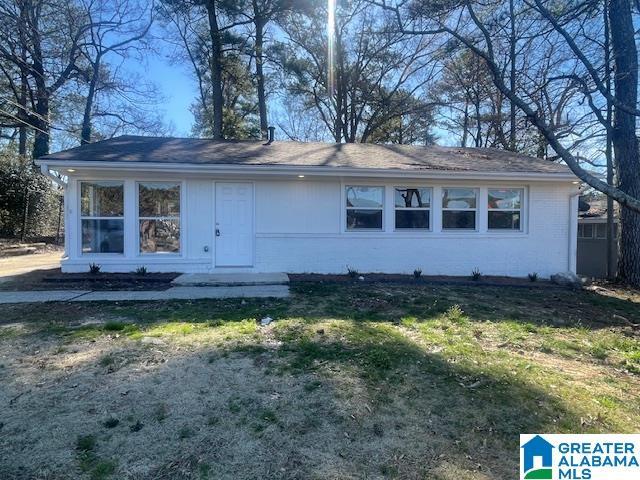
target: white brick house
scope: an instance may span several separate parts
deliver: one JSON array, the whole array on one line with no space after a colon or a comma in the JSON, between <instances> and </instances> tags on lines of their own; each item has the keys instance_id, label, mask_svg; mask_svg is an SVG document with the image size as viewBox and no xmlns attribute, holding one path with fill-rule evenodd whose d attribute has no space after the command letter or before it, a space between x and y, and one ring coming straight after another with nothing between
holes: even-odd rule
<instances>
[{"instance_id":1,"label":"white brick house","mask_svg":"<svg viewBox=\"0 0 640 480\"><path fill-rule=\"evenodd\" d=\"M280 142L236 142L188 139L124 136L45 156L36 161L45 173L56 172L66 177L65 190L66 251L62 266L64 272L87 271L91 263L101 264L102 271L127 272L143 265L150 271L201 272L299 272L339 273L350 267L362 272L409 273L418 268L426 275L468 275L475 268L488 275L524 276L533 271L544 277L560 271L575 271L578 192L577 180L566 167L543 160L495 150L387 145Z\"/></svg>"}]
</instances>

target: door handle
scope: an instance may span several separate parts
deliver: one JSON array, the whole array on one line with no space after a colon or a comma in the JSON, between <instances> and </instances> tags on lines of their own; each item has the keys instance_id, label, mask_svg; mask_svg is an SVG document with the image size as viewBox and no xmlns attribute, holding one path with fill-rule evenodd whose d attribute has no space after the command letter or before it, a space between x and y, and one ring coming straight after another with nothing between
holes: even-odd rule
<instances>
[{"instance_id":1,"label":"door handle","mask_svg":"<svg viewBox=\"0 0 640 480\"><path fill-rule=\"evenodd\" d=\"M218 238L221 234L219 229L217 228L216 227L215 234Z\"/></svg>"}]
</instances>

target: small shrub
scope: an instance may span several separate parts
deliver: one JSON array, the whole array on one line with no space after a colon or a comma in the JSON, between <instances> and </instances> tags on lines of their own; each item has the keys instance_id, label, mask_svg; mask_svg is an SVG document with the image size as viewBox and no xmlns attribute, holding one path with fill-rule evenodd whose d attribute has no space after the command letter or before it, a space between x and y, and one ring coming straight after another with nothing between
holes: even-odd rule
<instances>
[{"instance_id":1,"label":"small shrub","mask_svg":"<svg viewBox=\"0 0 640 480\"><path fill-rule=\"evenodd\" d=\"M146 275L147 273L147 268L144 266L140 266L135 270L136 274L141 275Z\"/></svg>"},{"instance_id":2,"label":"small shrub","mask_svg":"<svg viewBox=\"0 0 640 480\"><path fill-rule=\"evenodd\" d=\"M103 330L108 331L121 331L125 328L126 324L121 322L113 321L109 321L104 324Z\"/></svg>"},{"instance_id":3,"label":"small shrub","mask_svg":"<svg viewBox=\"0 0 640 480\"><path fill-rule=\"evenodd\" d=\"M119 424L119 420L118 419L114 417L111 417L107 419L102 423L105 428L110 428L108 429L114 428Z\"/></svg>"},{"instance_id":4,"label":"small shrub","mask_svg":"<svg viewBox=\"0 0 640 480\"><path fill-rule=\"evenodd\" d=\"M474 281L478 281L481 279L482 275L482 274L478 268L476 268L472 271L471 278Z\"/></svg>"},{"instance_id":5,"label":"small shrub","mask_svg":"<svg viewBox=\"0 0 640 480\"><path fill-rule=\"evenodd\" d=\"M274 423L278 420L277 419L276 413L269 409L262 409L258 414L260 418L261 419L265 421L270 423Z\"/></svg>"},{"instance_id":6,"label":"small shrub","mask_svg":"<svg viewBox=\"0 0 640 480\"><path fill-rule=\"evenodd\" d=\"M413 275L415 279L419 279L422 275L422 270L420 269L415 269L413 273Z\"/></svg>"},{"instance_id":7,"label":"small shrub","mask_svg":"<svg viewBox=\"0 0 640 480\"><path fill-rule=\"evenodd\" d=\"M82 452L87 452L91 451L95 448L96 442L96 438L92 435L82 435L78 437L76 443L76 449Z\"/></svg>"},{"instance_id":8,"label":"small shrub","mask_svg":"<svg viewBox=\"0 0 640 480\"><path fill-rule=\"evenodd\" d=\"M456 304L448 309L444 315L449 321L456 323L464 323L467 319L460 305Z\"/></svg>"},{"instance_id":9,"label":"small shrub","mask_svg":"<svg viewBox=\"0 0 640 480\"><path fill-rule=\"evenodd\" d=\"M154 414L155 419L159 422L161 422L165 420L168 416L168 408L166 404L164 403L160 403L156 408Z\"/></svg>"},{"instance_id":10,"label":"small shrub","mask_svg":"<svg viewBox=\"0 0 640 480\"><path fill-rule=\"evenodd\" d=\"M347 271L350 278L355 279L359 274L358 270L354 269L350 267L347 267Z\"/></svg>"},{"instance_id":11,"label":"small shrub","mask_svg":"<svg viewBox=\"0 0 640 480\"><path fill-rule=\"evenodd\" d=\"M116 466L115 462L108 460L101 460L96 462L91 472L91 478L98 480L107 479L115 472Z\"/></svg>"},{"instance_id":12,"label":"small shrub","mask_svg":"<svg viewBox=\"0 0 640 480\"><path fill-rule=\"evenodd\" d=\"M528 277L531 282L536 282L538 279L538 272L528 273Z\"/></svg>"},{"instance_id":13,"label":"small shrub","mask_svg":"<svg viewBox=\"0 0 640 480\"><path fill-rule=\"evenodd\" d=\"M93 274L97 274L100 272L101 268L101 266L95 263L91 263L89 266L89 273Z\"/></svg>"},{"instance_id":14,"label":"small shrub","mask_svg":"<svg viewBox=\"0 0 640 480\"><path fill-rule=\"evenodd\" d=\"M111 365L115 363L115 358L110 355L104 355L99 361L99 363L102 367L106 367Z\"/></svg>"},{"instance_id":15,"label":"small shrub","mask_svg":"<svg viewBox=\"0 0 640 480\"><path fill-rule=\"evenodd\" d=\"M315 380L305 384L303 388L305 392L312 392L321 387L322 385L323 384L319 381Z\"/></svg>"},{"instance_id":16,"label":"small shrub","mask_svg":"<svg viewBox=\"0 0 640 480\"><path fill-rule=\"evenodd\" d=\"M133 432L137 432L139 431L143 428L144 424L143 424L138 420L136 423L130 426L130 431Z\"/></svg>"}]
</instances>

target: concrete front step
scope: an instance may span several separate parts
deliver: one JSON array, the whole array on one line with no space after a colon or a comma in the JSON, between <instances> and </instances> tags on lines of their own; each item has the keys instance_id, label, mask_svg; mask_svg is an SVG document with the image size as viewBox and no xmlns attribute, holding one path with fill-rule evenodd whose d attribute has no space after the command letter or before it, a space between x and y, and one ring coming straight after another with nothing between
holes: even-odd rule
<instances>
[{"instance_id":1,"label":"concrete front step","mask_svg":"<svg viewBox=\"0 0 640 480\"><path fill-rule=\"evenodd\" d=\"M213 287L244 286L277 285L289 285L289 276L285 273L238 273L216 274L193 273L191 274L183 274L175 278L172 282L173 285L180 286L215 286Z\"/></svg>"}]
</instances>

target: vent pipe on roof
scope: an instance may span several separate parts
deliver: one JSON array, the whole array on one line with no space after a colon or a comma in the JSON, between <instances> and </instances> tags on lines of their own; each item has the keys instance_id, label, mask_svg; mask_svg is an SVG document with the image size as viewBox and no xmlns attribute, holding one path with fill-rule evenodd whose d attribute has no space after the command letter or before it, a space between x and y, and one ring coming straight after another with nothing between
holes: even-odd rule
<instances>
[{"instance_id":1,"label":"vent pipe on roof","mask_svg":"<svg viewBox=\"0 0 640 480\"><path fill-rule=\"evenodd\" d=\"M269 145L273 143L275 139L275 127L273 126L269 126L268 129L269 131L268 140L267 144Z\"/></svg>"}]
</instances>

